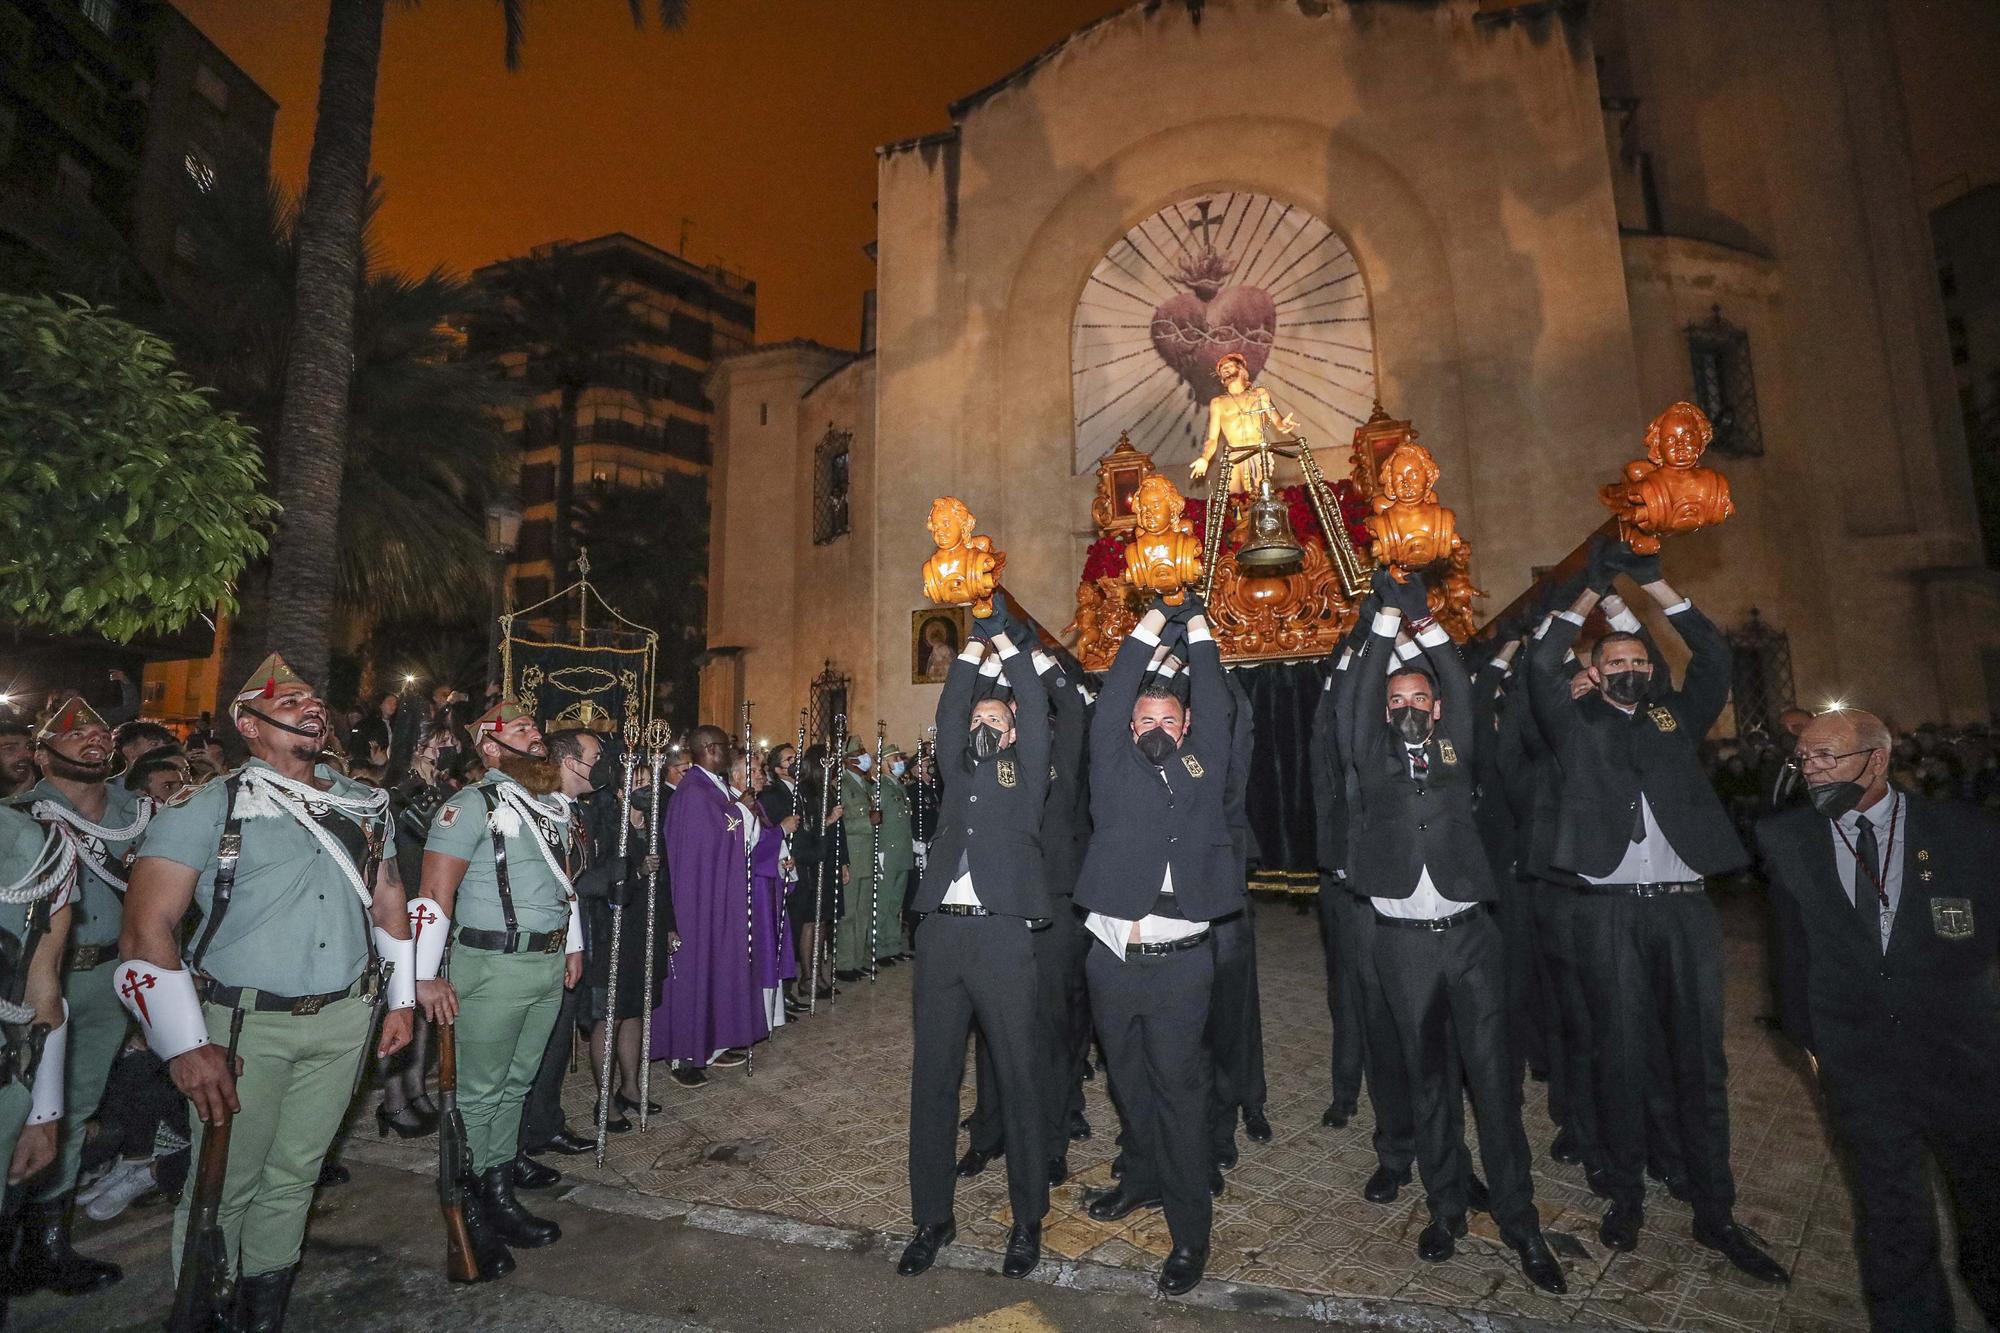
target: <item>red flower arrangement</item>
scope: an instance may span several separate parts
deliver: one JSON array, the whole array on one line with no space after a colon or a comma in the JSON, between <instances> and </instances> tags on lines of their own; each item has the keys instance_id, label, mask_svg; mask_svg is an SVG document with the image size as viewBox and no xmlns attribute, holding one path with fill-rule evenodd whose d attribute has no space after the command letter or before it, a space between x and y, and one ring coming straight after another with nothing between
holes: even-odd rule
<instances>
[{"instance_id":1,"label":"red flower arrangement","mask_svg":"<svg viewBox=\"0 0 2000 1333\"><path fill-rule=\"evenodd\" d=\"M1126 549L1128 544L1124 538L1116 535L1100 537L1087 550L1081 581L1088 583L1107 577L1123 577L1127 567Z\"/></svg>"}]
</instances>

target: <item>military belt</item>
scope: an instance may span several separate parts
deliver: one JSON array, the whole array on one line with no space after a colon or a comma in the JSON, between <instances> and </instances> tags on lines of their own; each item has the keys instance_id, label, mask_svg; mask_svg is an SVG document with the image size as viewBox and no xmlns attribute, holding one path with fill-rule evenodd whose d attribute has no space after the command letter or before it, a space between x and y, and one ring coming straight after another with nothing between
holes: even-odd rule
<instances>
[{"instance_id":1,"label":"military belt","mask_svg":"<svg viewBox=\"0 0 2000 1333\"><path fill-rule=\"evenodd\" d=\"M1199 933L1176 940L1150 942L1128 943L1126 947L1127 954L1148 957L1164 956L1188 950L1206 944L1209 940L1210 931L1204 930Z\"/></svg>"},{"instance_id":2,"label":"military belt","mask_svg":"<svg viewBox=\"0 0 2000 1333\"><path fill-rule=\"evenodd\" d=\"M514 930L495 931L461 927L456 931L455 940L466 947L506 954L529 953L550 954L562 954L567 941L567 929L543 933Z\"/></svg>"},{"instance_id":3,"label":"military belt","mask_svg":"<svg viewBox=\"0 0 2000 1333\"><path fill-rule=\"evenodd\" d=\"M72 972L88 971L117 960L120 955L114 946L97 944L77 946L72 950L68 964L68 970Z\"/></svg>"},{"instance_id":4,"label":"military belt","mask_svg":"<svg viewBox=\"0 0 2000 1333\"><path fill-rule=\"evenodd\" d=\"M1392 916L1376 911L1376 924L1383 927L1407 929L1421 929L1436 933L1446 931L1470 922L1482 913L1482 907L1476 905L1442 918L1411 918Z\"/></svg>"},{"instance_id":5,"label":"military belt","mask_svg":"<svg viewBox=\"0 0 2000 1333\"><path fill-rule=\"evenodd\" d=\"M203 1000L225 1008L270 1013L287 1013L293 1016L311 1016L317 1014L329 1004L367 992L373 973L368 972L343 989L318 995L287 996L245 987L230 986L204 979L197 983L197 990Z\"/></svg>"},{"instance_id":6,"label":"military belt","mask_svg":"<svg viewBox=\"0 0 2000 1333\"><path fill-rule=\"evenodd\" d=\"M1586 893L1620 895L1648 898L1678 894L1702 893L1705 889L1705 882L1699 879L1690 881L1613 884L1584 883L1581 887Z\"/></svg>"}]
</instances>

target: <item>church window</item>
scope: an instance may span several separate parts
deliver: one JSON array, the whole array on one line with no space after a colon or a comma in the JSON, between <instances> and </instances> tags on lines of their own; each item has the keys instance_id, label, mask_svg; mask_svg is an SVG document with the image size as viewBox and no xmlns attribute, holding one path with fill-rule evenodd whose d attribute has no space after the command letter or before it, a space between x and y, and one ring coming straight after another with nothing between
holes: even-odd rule
<instances>
[{"instance_id":1,"label":"church window","mask_svg":"<svg viewBox=\"0 0 2000 1333\"><path fill-rule=\"evenodd\" d=\"M830 427L816 448L814 474L814 544L827 544L850 531L850 455L853 433Z\"/></svg>"},{"instance_id":2,"label":"church window","mask_svg":"<svg viewBox=\"0 0 2000 1333\"><path fill-rule=\"evenodd\" d=\"M1764 453L1747 332L1724 319L1717 305L1708 320L1690 326L1687 330L1695 400L1714 426L1713 448L1726 457L1759 457Z\"/></svg>"}]
</instances>

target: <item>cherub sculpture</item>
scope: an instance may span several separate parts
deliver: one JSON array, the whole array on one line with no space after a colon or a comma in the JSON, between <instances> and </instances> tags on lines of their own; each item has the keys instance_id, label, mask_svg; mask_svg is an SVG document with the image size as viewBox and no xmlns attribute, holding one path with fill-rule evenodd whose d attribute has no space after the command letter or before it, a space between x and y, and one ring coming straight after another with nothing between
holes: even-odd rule
<instances>
[{"instance_id":1,"label":"cherub sculpture","mask_svg":"<svg viewBox=\"0 0 2000 1333\"><path fill-rule=\"evenodd\" d=\"M968 508L954 496L936 498L929 513L928 527L937 549L925 562L922 571L925 596L939 605L971 605L974 616L983 619L992 614L992 602L1005 561L1005 554L994 549L989 537L972 533L976 521Z\"/></svg>"},{"instance_id":2,"label":"cherub sculpture","mask_svg":"<svg viewBox=\"0 0 2000 1333\"><path fill-rule=\"evenodd\" d=\"M1202 544L1193 534L1192 523L1183 517L1186 501L1170 479L1157 473L1146 476L1137 488L1133 505L1137 528L1126 550L1128 582L1143 592L1158 592L1170 605L1180 605L1186 587L1199 582L1202 572Z\"/></svg>"},{"instance_id":3,"label":"cherub sculpture","mask_svg":"<svg viewBox=\"0 0 2000 1333\"><path fill-rule=\"evenodd\" d=\"M1682 401L1673 404L1651 422L1645 436L1648 459L1626 463L1621 480L1600 488L1601 500L1618 519L1620 537L1638 554L1656 554L1661 548L1661 538L1721 523L1735 512L1726 476L1698 464L1713 437L1713 425L1697 405Z\"/></svg>"},{"instance_id":4,"label":"cherub sculpture","mask_svg":"<svg viewBox=\"0 0 2000 1333\"><path fill-rule=\"evenodd\" d=\"M1364 520L1376 562L1388 566L1400 583L1403 571L1426 568L1443 560L1463 566L1469 562L1469 547L1458 534L1454 512L1438 502L1435 485L1442 473L1429 450L1422 445L1407 441L1395 447L1380 465L1373 513Z\"/></svg>"}]
</instances>

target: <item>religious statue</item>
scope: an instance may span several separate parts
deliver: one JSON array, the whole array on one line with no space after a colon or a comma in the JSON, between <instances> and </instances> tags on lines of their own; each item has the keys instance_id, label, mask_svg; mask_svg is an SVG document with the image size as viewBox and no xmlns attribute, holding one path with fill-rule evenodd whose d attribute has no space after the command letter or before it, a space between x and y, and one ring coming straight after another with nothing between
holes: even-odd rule
<instances>
[{"instance_id":1,"label":"religious statue","mask_svg":"<svg viewBox=\"0 0 2000 1333\"><path fill-rule=\"evenodd\" d=\"M1274 463L1268 447L1281 442L1274 436L1291 436L1297 428L1293 414L1279 414L1267 389L1253 386L1245 357L1232 351L1216 361L1215 375L1226 391L1210 400L1208 429L1202 455L1189 466L1191 479L1198 482L1208 473L1219 442L1227 443L1225 460L1235 465L1230 478L1230 494L1256 492Z\"/></svg>"},{"instance_id":2,"label":"religious statue","mask_svg":"<svg viewBox=\"0 0 2000 1333\"><path fill-rule=\"evenodd\" d=\"M1397 446L1380 465L1373 514L1363 521L1372 539L1373 556L1378 563L1389 565L1400 583L1403 570L1421 569L1452 558L1465 544L1457 532L1454 511L1440 504L1434 487L1442 473L1429 450L1423 445L1407 441Z\"/></svg>"},{"instance_id":3,"label":"religious statue","mask_svg":"<svg viewBox=\"0 0 2000 1333\"><path fill-rule=\"evenodd\" d=\"M1651 422L1644 437L1648 458L1626 463L1621 480L1600 488L1601 501L1617 516L1620 537L1638 554L1656 554L1661 548L1661 538L1722 523L1735 512L1727 480L1723 474L1698 464L1713 437L1713 426L1698 406L1682 401L1674 403Z\"/></svg>"},{"instance_id":4,"label":"religious statue","mask_svg":"<svg viewBox=\"0 0 2000 1333\"><path fill-rule=\"evenodd\" d=\"M1144 592L1159 592L1169 605L1179 605L1185 598L1184 588L1201 580L1203 566L1201 542L1193 535L1192 523L1183 517L1186 501L1167 477L1156 472L1142 479L1134 496L1135 532L1126 550L1127 578L1132 586Z\"/></svg>"},{"instance_id":5,"label":"religious statue","mask_svg":"<svg viewBox=\"0 0 2000 1333\"><path fill-rule=\"evenodd\" d=\"M973 534L975 519L969 509L955 497L936 498L929 513L928 527L937 549L925 562L922 571L925 595L939 605L971 605L974 616L982 619L992 615L992 603L1006 555L994 549L989 537Z\"/></svg>"}]
</instances>

